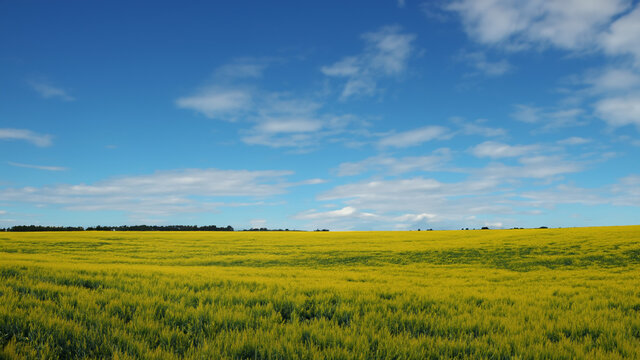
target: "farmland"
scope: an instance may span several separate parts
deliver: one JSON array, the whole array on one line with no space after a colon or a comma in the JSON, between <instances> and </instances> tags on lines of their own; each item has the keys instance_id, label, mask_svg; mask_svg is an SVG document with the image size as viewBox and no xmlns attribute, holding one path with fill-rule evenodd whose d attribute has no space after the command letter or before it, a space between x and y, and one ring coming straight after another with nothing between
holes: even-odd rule
<instances>
[{"instance_id":1,"label":"farmland","mask_svg":"<svg viewBox=\"0 0 640 360\"><path fill-rule=\"evenodd\" d=\"M0 233L0 358L75 359L93 358L198 359L392 359L467 358L507 359L640 358L640 226L556 229L392 232L117 232Z\"/></svg>"}]
</instances>

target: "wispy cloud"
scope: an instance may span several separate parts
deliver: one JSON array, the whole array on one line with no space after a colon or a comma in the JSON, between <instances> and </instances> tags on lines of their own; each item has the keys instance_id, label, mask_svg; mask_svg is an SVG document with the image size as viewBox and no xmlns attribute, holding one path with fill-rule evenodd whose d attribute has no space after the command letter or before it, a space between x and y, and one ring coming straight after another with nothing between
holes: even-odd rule
<instances>
[{"instance_id":1,"label":"wispy cloud","mask_svg":"<svg viewBox=\"0 0 640 360\"><path fill-rule=\"evenodd\" d=\"M476 172L481 178L488 179L498 179L501 181L512 179L543 179L548 182L553 181L556 176L578 172L584 169L584 164L573 160L568 160L559 155L529 155L518 158L519 165L507 165L495 162L491 163L486 167L481 170Z\"/></svg>"},{"instance_id":2,"label":"wispy cloud","mask_svg":"<svg viewBox=\"0 0 640 360\"><path fill-rule=\"evenodd\" d=\"M323 212L311 211L298 214L296 217L300 219L324 219L343 218L366 217L375 217L375 214L362 213L358 212L354 207L348 206L343 208L335 210L327 211Z\"/></svg>"},{"instance_id":3,"label":"wispy cloud","mask_svg":"<svg viewBox=\"0 0 640 360\"><path fill-rule=\"evenodd\" d=\"M379 145L385 147L393 147L402 148L416 146L429 141L447 139L453 135L448 128L436 125L432 125L415 129L386 136L379 141Z\"/></svg>"},{"instance_id":4,"label":"wispy cloud","mask_svg":"<svg viewBox=\"0 0 640 360\"><path fill-rule=\"evenodd\" d=\"M596 188L585 188L572 185L561 184L553 188L542 190L524 192L522 196L538 206L539 207L550 208L558 204L568 204L599 205L604 204L618 206L640 206L640 175L632 174L619 179L616 183Z\"/></svg>"},{"instance_id":5,"label":"wispy cloud","mask_svg":"<svg viewBox=\"0 0 640 360\"><path fill-rule=\"evenodd\" d=\"M248 109L252 104L252 92L246 89L214 87L205 88L194 94L189 96L178 98L175 103L179 108L190 109L200 113L210 118L229 120L233 121L238 112Z\"/></svg>"},{"instance_id":6,"label":"wispy cloud","mask_svg":"<svg viewBox=\"0 0 640 360\"><path fill-rule=\"evenodd\" d=\"M37 146L42 147L46 147L52 145L52 135L42 134L36 133L30 130L24 129L4 128L0 128L0 140L23 140L31 143Z\"/></svg>"},{"instance_id":7,"label":"wispy cloud","mask_svg":"<svg viewBox=\"0 0 640 360\"><path fill-rule=\"evenodd\" d=\"M580 108L571 108L549 109L520 104L514 106L515 111L511 113L511 117L518 121L526 123L543 125L534 130L538 132L543 132L567 127L582 126L587 124L587 120L584 120L585 111Z\"/></svg>"},{"instance_id":8,"label":"wispy cloud","mask_svg":"<svg viewBox=\"0 0 640 360\"><path fill-rule=\"evenodd\" d=\"M7 202L46 204L72 210L92 211L107 210L120 211L131 214L144 214L158 216L167 216L172 214L189 212L212 211L219 207L230 206L242 206L242 202L223 202L219 199L233 199L237 197L259 199L283 193L290 187L305 184L287 182L286 178L291 175L292 171L272 170L258 171L206 169L187 169L185 170L159 171L149 175L129 176L113 178L90 184L66 184L40 187L6 188L0 190L0 200Z\"/></svg>"},{"instance_id":9,"label":"wispy cloud","mask_svg":"<svg viewBox=\"0 0 640 360\"><path fill-rule=\"evenodd\" d=\"M433 152L433 155L404 157L399 158L386 156L375 156L356 162L346 162L339 165L336 172L338 176L351 176L373 171L380 173L385 173L391 175L395 175L419 171L422 172L439 171L443 170L443 165L447 163L451 158L451 151L447 148L442 148Z\"/></svg>"},{"instance_id":10,"label":"wispy cloud","mask_svg":"<svg viewBox=\"0 0 640 360\"><path fill-rule=\"evenodd\" d=\"M483 52L462 52L458 57L458 59L468 64L476 70L476 73L470 75L481 74L488 76L500 76L505 74L513 69L513 66L505 59L494 61L488 60L486 54Z\"/></svg>"},{"instance_id":11,"label":"wispy cloud","mask_svg":"<svg viewBox=\"0 0 640 360\"><path fill-rule=\"evenodd\" d=\"M580 145L589 143L593 140L590 139L574 136L570 137L562 140L559 140L557 143L561 145Z\"/></svg>"},{"instance_id":12,"label":"wispy cloud","mask_svg":"<svg viewBox=\"0 0 640 360\"><path fill-rule=\"evenodd\" d=\"M631 89L640 87L640 75L636 70L623 67L607 67L596 71L591 71L585 76L584 83L588 85L588 92L592 94L610 94L613 92L625 92Z\"/></svg>"},{"instance_id":13,"label":"wispy cloud","mask_svg":"<svg viewBox=\"0 0 640 360\"><path fill-rule=\"evenodd\" d=\"M67 93L67 91L61 88L57 87L45 82L35 81L31 80L33 81L29 81L29 85L39 94L45 99L56 98L65 101L73 101L76 99Z\"/></svg>"},{"instance_id":14,"label":"wispy cloud","mask_svg":"<svg viewBox=\"0 0 640 360\"><path fill-rule=\"evenodd\" d=\"M52 171L64 171L68 169L66 167L54 166L49 166L37 165L27 164L12 162L6 162L10 165L16 167L28 168L41 170Z\"/></svg>"},{"instance_id":15,"label":"wispy cloud","mask_svg":"<svg viewBox=\"0 0 640 360\"><path fill-rule=\"evenodd\" d=\"M419 157L372 157L359 162L343 163L338 169L338 175L356 175L372 170L378 172L372 179L338 185L316 197L320 201L330 201L336 210L322 211L310 210L298 214L297 218L308 220L315 226L329 226L333 228L384 228L431 227L435 225L448 227L467 226L483 226L489 223L509 223L507 216L522 214L540 214L542 203L521 196L532 189L547 188L564 180L564 176L582 171L594 160L577 161L567 158L560 149L553 150L541 144L525 145L510 145L488 142L477 148L485 148L481 156L490 158L490 162L483 167L445 169L442 163L450 161L448 149L441 154ZM434 169L438 171L452 171L458 174L452 180L444 181L423 175ZM507 164L495 160L516 156L515 163L510 158ZM625 186L621 192L628 192L631 186ZM411 172L415 173L407 177L400 176Z\"/></svg>"},{"instance_id":16,"label":"wispy cloud","mask_svg":"<svg viewBox=\"0 0 640 360\"><path fill-rule=\"evenodd\" d=\"M222 65L215 70L214 76L221 79L231 79L254 78L258 78L262 77L263 73L268 66L270 61L267 59L245 58L239 58L227 64Z\"/></svg>"},{"instance_id":17,"label":"wispy cloud","mask_svg":"<svg viewBox=\"0 0 640 360\"><path fill-rule=\"evenodd\" d=\"M574 102L584 100L584 96L606 97L593 100L594 114L611 126L616 127L638 123L638 110L634 105L640 85L640 37L635 35L640 32L640 4L627 0L556 1L536 0L523 3L509 0L456 0L443 8L459 15L469 37L481 44L515 51L533 48L553 47L575 54L595 52L616 58L617 63L588 73L582 80L586 87L571 94ZM564 127L584 125L585 110L577 108L552 111L521 105L513 117L524 122L545 124L536 131L542 132ZM478 56L478 63L482 64L483 56Z\"/></svg>"},{"instance_id":18,"label":"wispy cloud","mask_svg":"<svg viewBox=\"0 0 640 360\"><path fill-rule=\"evenodd\" d=\"M635 93L624 96L606 98L599 101L595 104L595 110L597 115L611 126L616 127L628 125L635 125L640 129L640 93Z\"/></svg>"},{"instance_id":19,"label":"wispy cloud","mask_svg":"<svg viewBox=\"0 0 640 360\"><path fill-rule=\"evenodd\" d=\"M323 111L324 103L316 97L299 94L295 95L284 92L262 91L258 87L235 81L242 77L254 77L258 75L258 69L252 64L234 62L216 69L216 73L223 73L228 77L227 84L205 87L190 96L182 97L176 100L176 105L180 108L191 109L210 118L240 123L240 140L246 144L266 146L276 148L296 148L300 152L307 152L329 138L334 142L340 140L335 137L346 132L356 133L354 125L359 124L352 115L345 114L335 114Z\"/></svg>"},{"instance_id":20,"label":"wispy cloud","mask_svg":"<svg viewBox=\"0 0 640 360\"><path fill-rule=\"evenodd\" d=\"M640 31L640 5L636 5L635 9L629 13L622 16L615 21L605 33L601 35L600 42L606 53L616 55L631 55L637 66L640 66L640 40L637 35Z\"/></svg>"},{"instance_id":21,"label":"wispy cloud","mask_svg":"<svg viewBox=\"0 0 640 360\"><path fill-rule=\"evenodd\" d=\"M265 93L260 96L260 102L255 108L253 112L247 119L254 125L242 131L242 141L251 145L262 145L276 148L285 147L293 147L307 150L318 145L328 138L345 132L354 122L352 117L347 115L340 116L322 112L322 104L313 100L292 97L287 94Z\"/></svg>"},{"instance_id":22,"label":"wispy cloud","mask_svg":"<svg viewBox=\"0 0 640 360\"><path fill-rule=\"evenodd\" d=\"M575 83L581 86L573 92L577 101L590 101L594 116L602 120L608 125L615 128L630 125L640 125L639 115L640 109L637 104L640 99L640 69L626 62L612 66L605 66L601 68L588 70L584 74L573 77Z\"/></svg>"},{"instance_id":23,"label":"wispy cloud","mask_svg":"<svg viewBox=\"0 0 640 360\"><path fill-rule=\"evenodd\" d=\"M530 155L540 150L540 145L510 145L502 143L490 141L488 141L477 145L470 149L473 155L477 157L501 158L508 157L519 157L525 155Z\"/></svg>"},{"instance_id":24,"label":"wispy cloud","mask_svg":"<svg viewBox=\"0 0 640 360\"><path fill-rule=\"evenodd\" d=\"M402 32L401 28L397 26L386 26L375 32L362 34L366 44L365 49L361 54L346 57L329 66L322 66L321 71L329 77L341 77L346 79L341 95L343 100L356 96L371 96L377 92L377 83L380 78L400 75L406 70L409 59L414 50L413 43L416 35Z\"/></svg>"},{"instance_id":25,"label":"wispy cloud","mask_svg":"<svg viewBox=\"0 0 640 360\"><path fill-rule=\"evenodd\" d=\"M455 132L465 135L477 135L487 137L498 137L507 135L506 129L487 126L487 119L478 119L474 121L466 121L463 119L458 117L454 117L449 120L453 123L460 128Z\"/></svg>"},{"instance_id":26,"label":"wispy cloud","mask_svg":"<svg viewBox=\"0 0 640 360\"><path fill-rule=\"evenodd\" d=\"M524 2L505 0L459 0L448 4L447 9L457 13L461 16L465 30L470 37L481 43L502 46L512 49L518 49L534 46L551 46L571 50L581 50L598 43L600 34L613 21L615 16L628 9L631 3L627 0L602 0L584 1L580 0L560 1L535 0ZM618 25L619 30L614 33L619 36L626 32L626 38L631 40L633 17ZM629 44L620 40L610 45L610 51L615 51Z\"/></svg>"}]
</instances>

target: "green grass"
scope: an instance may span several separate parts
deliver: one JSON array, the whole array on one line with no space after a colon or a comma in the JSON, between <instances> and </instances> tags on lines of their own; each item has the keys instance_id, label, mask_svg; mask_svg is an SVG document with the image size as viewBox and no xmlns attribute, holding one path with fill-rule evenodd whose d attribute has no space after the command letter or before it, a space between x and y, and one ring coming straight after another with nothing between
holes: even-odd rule
<instances>
[{"instance_id":1,"label":"green grass","mask_svg":"<svg viewBox=\"0 0 640 360\"><path fill-rule=\"evenodd\" d=\"M402 232L256 233L77 232L61 233L3 233L0 237L0 359L82 359L86 358L207 359L408 359L464 358L511 359L640 358L640 226L562 229Z\"/></svg>"}]
</instances>

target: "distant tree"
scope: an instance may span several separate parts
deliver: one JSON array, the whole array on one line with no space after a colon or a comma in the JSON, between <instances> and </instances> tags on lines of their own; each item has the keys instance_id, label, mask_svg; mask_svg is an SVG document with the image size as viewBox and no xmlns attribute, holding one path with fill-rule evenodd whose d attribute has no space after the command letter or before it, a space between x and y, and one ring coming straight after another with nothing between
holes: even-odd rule
<instances>
[{"instance_id":1,"label":"distant tree","mask_svg":"<svg viewBox=\"0 0 640 360\"><path fill-rule=\"evenodd\" d=\"M55 231L84 231L84 227L73 227L51 226L29 225L18 225L7 229L7 231L14 232L41 232L48 231L46 232Z\"/></svg>"},{"instance_id":2,"label":"distant tree","mask_svg":"<svg viewBox=\"0 0 640 360\"><path fill-rule=\"evenodd\" d=\"M49 226L21 225L7 229L7 231L23 232L32 231L113 231L234 231L233 227L229 226L223 227L218 227L214 225L208 225L200 227L196 225L169 225L165 226L149 225L132 225L110 226L104 226L98 225L94 227L88 227L85 229L82 227L57 227Z\"/></svg>"}]
</instances>

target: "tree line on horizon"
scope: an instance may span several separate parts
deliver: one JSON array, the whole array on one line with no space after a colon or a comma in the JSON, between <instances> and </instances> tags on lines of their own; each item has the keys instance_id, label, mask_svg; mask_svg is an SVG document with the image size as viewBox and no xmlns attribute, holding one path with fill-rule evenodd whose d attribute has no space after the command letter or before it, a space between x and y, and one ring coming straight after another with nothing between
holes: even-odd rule
<instances>
[{"instance_id":1,"label":"tree line on horizon","mask_svg":"<svg viewBox=\"0 0 640 360\"><path fill-rule=\"evenodd\" d=\"M110 226L103 226L99 225L94 227L89 227L85 228L80 226L76 227L70 226L52 226L30 225L19 225L4 229L0 229L0 231L9 232L28 232L63 231L234 231L233 226L220 227L213 225L198 226L196 225L168 225L164 226L152 225L132 225Z\"/></svg>"}]
</instances>

